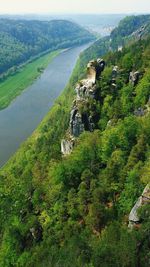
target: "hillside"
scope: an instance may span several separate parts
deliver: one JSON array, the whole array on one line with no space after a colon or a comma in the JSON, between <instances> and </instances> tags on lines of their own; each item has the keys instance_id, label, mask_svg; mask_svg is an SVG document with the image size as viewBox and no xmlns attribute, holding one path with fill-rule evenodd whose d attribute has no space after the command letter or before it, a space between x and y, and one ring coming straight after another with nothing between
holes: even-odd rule
<instances>
[{"instance_id":1,"label":"hillside","mask_svg":"<svg viewBox=\"0 0 150 267\"><path fill-rule=\"evenodd\" d=\"M137 37L140 38L142 33L145 28L150 22L150 15L141 15L139 16L129 16L124 19L120 21L119 25L113 30L111 34L112 42L112 48L115 49L120 45L124 45L124 44L128 43L128 39L132 37L132 34L133 36L135 32L139 31L139 33ZM150 33L149 29L148 32L149 33Z\"/></svg>"},{"instance_id":2,"label":"hillside","mask_svg":"<svg viewBox=\"0 0 150 267\"><path fill-rule=\"evenodd\" d=\"M119 51L110 51L110 40L106 38L98 41L81 55L68 85L40 126L2 170L0 174L0 204L1 208L0 215L1 228L0 266L55 267L149 267L150 259L150 242L149 238L150 222L150 205L144 205L138 211L139 220L134 222L132 229L128 227L130 212L150 180L150 105L149 101L150 91L150 37L148 32L144 39L138 40ZM62 140L70 141L70 135L74 138L72 152L66 156L62 155L60 145ZM88 64L88 69L86 74L86 67L89 57L94 60ZM149 204L149 194L146 200ZM97 59L103 56L103 60Z\"/></svg>"},{"instance_id":3,"label":"hillside","mask_svg":"<svg viewBox=\"0 0 150 267\"><path fill-rule=\"evenodd\" d=\"M45 21L36 21L18 20L4 19L0 19L0 59L1 57L0 66L0 74L4 73L13 67L14 69L19 65L47 51L51 51L59 49L67 48L73 46L82 44L90 41L94 39L93 35L83 28L76 24L69 21L61 20L55 20L47 22Z\"/></svg>"}]
</instances>

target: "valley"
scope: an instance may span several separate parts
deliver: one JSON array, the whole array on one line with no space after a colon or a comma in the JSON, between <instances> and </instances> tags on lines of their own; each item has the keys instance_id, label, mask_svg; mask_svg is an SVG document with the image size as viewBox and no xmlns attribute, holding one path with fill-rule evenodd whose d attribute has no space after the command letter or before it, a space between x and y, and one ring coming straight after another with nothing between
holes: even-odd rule
<instances>
[{"instance_id":1,"label":"valley","mask_svg":"<svg viewBox=\"0 0 150 267\"><path fill-rule=\"evenodd\" d=\"M25 89L31 84L35 81L34 80L40 76L42 71L44 70L53 59L55 57L62 51L58 50L45 55L37 59L32 62L28 63L24 66L19 68L19 70L14 73L15 74L9 76L8 78L1 82L0 83L0 109L4 109L5 108Z\"/></svg>"},{"instance_id":2,"label":"valley","mask_svg":"<svg viewBox=\"0 0 150 267\"><path fill-rule=\"evenodd\" d=\"M55 52L45 56L25 66L23 71L13 76L0 84L0 96L3 92L3 97L0 98L1 107L6 107L6 104L10 104L7 108L0 111L0 166L7 162L11 155L13 155L22 142L26 140L36 128L48 111L53 104L55 100L61 93L68 82L72 71L75 65L77 59L80 53L91 44L87 44L85 45L70 49L61 53L58 55L59 52ZM39 77L33 82L33 78L37 75L39 75L37 71L37 67L45 66L48 65L47 67ZM11 104L10 102L19 92L23 93L15 99ZM32 81L33 84L29 86ZM24 92L21 91L26 88Z\"/></svg>"},{"instance_id":3,"label":"valley","mask_svg":"<svg viewBox=\"0 0 150 267\"><path fill-rule=\"evenodd\" d=\"M0 267L144 267L150 267L150 95L150 15L133 15L123 18L110 34L93 42L93 36L76 25L71 24L70 33L62 21L55 24L63 24L65 30L58 33L55 27L50 33L54 33L53 40L58 49L52 58L50 53L50 63L45 56L45 71L40 65L40 57L38 69L42 74L4 109L0 111L0 259ZM37 51L43 47L44 37L49 35L49 23L43 23L40 32L40 40ZM24 21L17 29L17 38L23 38L22 29L29 23L41 27L37 21L33 23ZM61 35L63 41L64 31L69 41L69 46L60 46L57 37ZM13 54L7 52L11 46L2 46L2 51L6 51L8 65ZM21 54L17 54L20 61L25 54L21 41L19 45ZM12 49L18 47L14 41L14 32L13 30ZM25 41L30 40L36 43L31 32L30 38L25 38ZM2 79L7 75L12 68L8 68ZM31 53L31 48L28 43L26 49ZM26 74L32 73L33 68L29 68ZM5 60L0 64L5 68ZM48 37L46 45L51 41ZM4 37L9 40L8 35ZM38 47L31 45L34 49Z\"/></svg>"}]
</instances>

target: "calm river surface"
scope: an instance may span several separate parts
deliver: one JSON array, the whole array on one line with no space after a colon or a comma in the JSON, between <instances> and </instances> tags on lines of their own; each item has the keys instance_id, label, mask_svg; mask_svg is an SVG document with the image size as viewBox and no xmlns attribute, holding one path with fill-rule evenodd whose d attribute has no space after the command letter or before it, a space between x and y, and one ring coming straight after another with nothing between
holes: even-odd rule
<instances>
[{"instance_id":1,"label":"calm river surface","mask_svg":"<svg viewBox=\"0 0 150 267\"><path fill-rule=\"evenodd\" d=\"M62 53L55 58L53 60L48 66L39 78L9 105L9 107L1 111L0 112L0 166L2 166L18 148L22 142L28 138L38 125L49 110L52 105L53 105L54 101L60 94L66 85L69 79L78 57L81 51L82 51L90 45L88 44L79 47L73 48Z\"/></svg>"}]
</instances>

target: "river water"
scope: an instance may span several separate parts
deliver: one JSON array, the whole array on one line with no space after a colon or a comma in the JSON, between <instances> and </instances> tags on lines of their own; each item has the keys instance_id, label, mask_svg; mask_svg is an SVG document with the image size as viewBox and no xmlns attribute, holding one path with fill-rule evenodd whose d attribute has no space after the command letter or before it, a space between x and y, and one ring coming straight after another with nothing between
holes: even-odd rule
<instances>
[{"instance_id":1,"label":"river water","mask_svg":"<svg viewBox=\"0 0 150 267\"><path fill-rule=\"evenodd\" d=\"M66 85L69 79L74 67L78 57L80 53L90 45L86 44L63 52L53 59L45 70L37 80L30 86L19 96L5 109L0 111L0 166L4 165L7 161L16 151L19 147L21 143L27 139L32 133L52 106L55 100L60 94Z\"/></svg>"}]
</instances>

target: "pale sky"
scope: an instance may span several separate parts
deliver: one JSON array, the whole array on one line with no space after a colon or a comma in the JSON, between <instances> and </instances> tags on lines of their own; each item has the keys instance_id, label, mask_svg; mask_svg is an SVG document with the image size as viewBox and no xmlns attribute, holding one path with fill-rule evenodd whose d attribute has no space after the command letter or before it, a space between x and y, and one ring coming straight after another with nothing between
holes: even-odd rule
<instances>
[{"instance_id":1,"label":"pale sky","mask_svg":"<svg viewBox=\"0 0 150 267\"><path fill-rule=\"evenodd\" d=\"M33 13L37 14L46 13L44 14L53 13L90 13L127 13L150 13L150 0L1 0L0 7L0 14L18 14Z\"/></svg>"}]
</instances>

